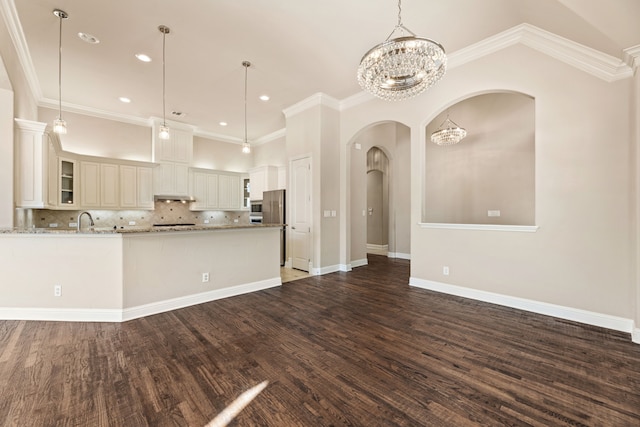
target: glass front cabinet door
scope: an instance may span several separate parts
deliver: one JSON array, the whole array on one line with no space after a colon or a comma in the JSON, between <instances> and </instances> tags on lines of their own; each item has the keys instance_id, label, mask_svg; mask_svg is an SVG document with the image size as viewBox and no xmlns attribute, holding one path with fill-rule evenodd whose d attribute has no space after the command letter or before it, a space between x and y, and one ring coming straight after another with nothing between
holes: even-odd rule
<instances>
[{"instance_id":1,"label":"glass front cabinet door","mask_svg":"<svg viewBox=\"0 0 640 427\"><path fill-rule=\"evenodd\" d=\"M76 162L73 160L61 158L59 160L59 203L60 207L74 207L77 203L76 199L77 195Z\"/></svg>"}]
</instances>

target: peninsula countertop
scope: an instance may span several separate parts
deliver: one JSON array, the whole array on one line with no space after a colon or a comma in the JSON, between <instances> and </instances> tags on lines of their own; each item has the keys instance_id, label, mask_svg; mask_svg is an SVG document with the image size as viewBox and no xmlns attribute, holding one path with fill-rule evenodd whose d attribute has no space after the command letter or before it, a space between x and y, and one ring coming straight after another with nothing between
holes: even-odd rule
<instances>
[{"instance_id":1,"label":"peninsula countertop","mask_svg":"<svg viewBox=\"0 0 640 427\"><path fill-rule=\"evenodd\" d=\"M139 227L129 226L117 228L115 227L108 228L104 227L84 228L79 231L72 229L50 228L6 228L0 229L0 234L110 234L149 233L162 233L180 231L209 231L220 230L243 229L274 228L280 228L287 225L283 224L210 224L188 225L181 225L157 227Z\"/></svg>"}]
</instances>

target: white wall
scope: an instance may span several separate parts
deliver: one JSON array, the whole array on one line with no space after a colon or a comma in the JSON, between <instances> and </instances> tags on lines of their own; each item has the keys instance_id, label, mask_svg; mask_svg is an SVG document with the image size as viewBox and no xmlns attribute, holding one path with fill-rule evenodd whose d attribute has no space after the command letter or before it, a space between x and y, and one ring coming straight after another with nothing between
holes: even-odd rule
<instances>
[{"instance_id":1,"label":"white wall","mask_svg":"<svg viewBox=\"0 0 640 427\"><path fill-rule=\"evenodd\" d=\"M193 159L193 166L196 167L208 169L229 171L245 173L250 169L253 164L253 153L247 154L242 153L242 144L230 143L194 136Z\"/></svg>"},{"instance_id":2,"label":"white wall","mask_svg":"<svg viewBox=\"0 0 640 427\"><path fill-rule=\"evenodd\" d=\"M0 57L0 188L5 188L10 191L5 191L0 192L0 227L12 227L14 223L14 191L11 191L14 187L14 131L13 116L14 94L4 65Z\"/></svg>"},{"instance_id":3,"label":"white wall","mask_svg":"<svg viewBox=\"0 0 640 427\"><path fill-rule=\"evenodd\" d=\"M94 156L150 162L152 155L152 140L151 127L126 123L80 114L63 111L63 117L67 124L67 134L60 136L61 145L63 150L75 153ZM57 110L40 107L38 111L38 121L47 123L51 125L58 115Z\"/></svg>"},{"instance_id":4,"label":"white wall","mask_svg":"<svg viewBox=\"0 0 640 427\"><path fill-rule=\"evenodd\" d=\"M282 137L266 143L252 147L254 167L269 165L272 166L286 166L288 162L286 143L286 138Z\"/></svg>"},{"instance_id":5,"label":"white wall","mask_svg":"<svg viewBox=\"0 0 640 427\"><path fill-rule=\"evenodd\" d=\"M444 79L423 95L399 104L372 100L344 111L342 117L342 141L346 144L361 129L372 123L394 119L410 125L412 138L411 276L417 280L438 282L630 319L634 312L633 254L631 248L631 208L629 198L631 175L629 158L632 138L630 131L631 80L608 83L522 45L517 45L449 70ZM460 100L478 94L501 90L520 92L536 98L536 224L540 227L537 233L493 231L425 229L420 227L424 173L425 127L440 111ZM442 276L442 265L450 266L451 276Z\"/></svg>"}]
</instances>

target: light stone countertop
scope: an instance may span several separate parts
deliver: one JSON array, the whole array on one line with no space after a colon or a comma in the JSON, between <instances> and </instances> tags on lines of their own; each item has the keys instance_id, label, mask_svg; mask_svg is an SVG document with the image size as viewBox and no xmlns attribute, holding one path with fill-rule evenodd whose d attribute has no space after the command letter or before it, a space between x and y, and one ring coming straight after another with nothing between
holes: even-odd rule
<instances>
[{"instance_id":1,"label":"light stone countertop","mask_svg":"<svg viewBox=\"0 0 640 427\"><path fill-rule=\"evenodd\" d=\"M92 230L84 227L80 232L73 229L43 228L8 228L0 229L0 234L84 234L88 235L93 234L107 234L111 235L116 234L143 233L157 233L181 231L203 231L258 228L281 228L286 224L222 224L220 225L204 225L182 226L144 227L129 227L114 229L116 228L106 228L96 227Z\"/></svg>"}]
</instances>

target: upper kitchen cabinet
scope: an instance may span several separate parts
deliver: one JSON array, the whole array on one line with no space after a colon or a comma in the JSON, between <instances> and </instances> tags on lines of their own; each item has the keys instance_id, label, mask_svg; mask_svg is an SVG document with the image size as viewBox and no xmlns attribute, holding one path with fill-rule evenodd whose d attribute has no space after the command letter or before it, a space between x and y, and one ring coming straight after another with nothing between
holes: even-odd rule
<instances>
[{"instance_id":1,"label":"upper kitchen cabinet","mask_svg":"<svg viewBox=\"0 0 640 427\"><path fill-rule=\"evenodd\" d=\"M274 166L261 166L249 170L250 188L250 200L262 200L264 191L267 191L279 189L278 180L278 168Z\"/></svg>"},{"instance_id":2,"label":"upper kitchen cabinet","mask_svg":"<svg viewBox=\"0 0 640 427\"><path fill-rule=\"evenodd\" d=\"M45 132L46 123L42 123L19 119L15 119L15 129L16 135L15 140L16 172L15 198L17 207L28 208L45 208L51 206L50 199L56 200L56 193L55 186L50 198L49 191L50 167L54 168L51 174L57 174L57 159L54 151L53 158L50 162L50 149L48 145L52 144Z\"/></svg>"},{"instance_id":3,"label":"upper kitchen cabinet","mask_svg":"<svg viewBox=\"0 0 640 427\"><path fill-rule=\"evenodd\" d=\"M172 125L169 139L163 140L158 137L158 127L159 123L155 123L153 129L153 162L158 164L154 173L154 192L160 195L183 196L189 196L189 167L192 162L193 152L193 131L189 129L178 128Z\"/></svg>"},{"instance_id":4,"label":"upper kitchen cabinet","mask_svg":"<svg viewBox=\"0 0 640 427\"><path fill-rule=\"evenodd\" d=\"M190 210L196 211L211 210L241 210L243 197L242 178L241 174L230 172L213 171L204 169L197 169L193 168L191 171L191 193L195 200L190 206Z\"/></svg>"}]
</instances>

